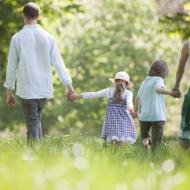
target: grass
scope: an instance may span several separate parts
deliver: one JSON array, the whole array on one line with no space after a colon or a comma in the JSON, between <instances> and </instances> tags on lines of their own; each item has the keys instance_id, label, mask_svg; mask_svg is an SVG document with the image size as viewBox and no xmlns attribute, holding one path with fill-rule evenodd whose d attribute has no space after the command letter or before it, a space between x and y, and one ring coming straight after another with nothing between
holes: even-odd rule
<instances>
[{"instance_id":1,"label":"grass","mask_svg":"<svg viewBox=\"0 0 190 190\"><path fill-rule=\"evenodd\" d=\"M101 139L91 138L84 138L80 137L76 138L68 136L54 136L52 137L47 137L39 144L37 144L31 148L26 146L24 139L9 139L5 138L0 140L0 190L180 190L185 190L189 189L190 166L189 162L190 158L189 152L181 150L176 144L175 139L165 138L166 146L161 147L153 154L149 151L145 151L138 142L134 145L126 146L116 150L111 146L103 147Z\"/></svg>"}]
</instances>

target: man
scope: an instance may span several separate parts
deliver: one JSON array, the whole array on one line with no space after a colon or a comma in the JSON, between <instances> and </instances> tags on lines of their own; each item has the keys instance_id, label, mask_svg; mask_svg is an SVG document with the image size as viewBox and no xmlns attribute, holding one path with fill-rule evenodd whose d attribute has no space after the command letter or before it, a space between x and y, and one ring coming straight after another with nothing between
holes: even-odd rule
<instances>
[{"instance_id":1,"label":"man","mask_svg":"<svg viewBox=\"0 0 190 190\"><path fill-rule=\"evenodd\" d=\"M51 64L54 64L56 70L58 74L60 79L63 83L67 85L68 90L68 94L74 93L72 85L72 81L67 71L60 54L53 36L39 26L37 23L40 14L40 10L37 4L29 2L25 5L23 9L24 19L24 25L23 29L18 32L12 37L9 52L6 79L4 86L7 90L7 102L8 106L12 108L15 107L15 98L12 91L15 89L15 82L16 84L16 95L20 97L25 117L27 128L27 140L38 140L42 138L41 119L41 113L44 105L47 99L53 98L53 79L51 69Z\"/></svg>"},{"instance_id":2,"label":"man","mask_svg":"<svg viewBox=\"0 0 190 190\"><path fill-rule=\"evenodd\" d=\"M189 148L190 146L190 88L185 96L185 97L182 108L181 119L180 130L179 141L180 145L184 148ZM190 54L190 46L189 48L190 42L186 42L183 46L181 52L181 54L177 70L176 74L176 78L175 85L173 89L173 91L180 91L180 83L183 76L187 60Z\"/></svg>"}]
</instances>

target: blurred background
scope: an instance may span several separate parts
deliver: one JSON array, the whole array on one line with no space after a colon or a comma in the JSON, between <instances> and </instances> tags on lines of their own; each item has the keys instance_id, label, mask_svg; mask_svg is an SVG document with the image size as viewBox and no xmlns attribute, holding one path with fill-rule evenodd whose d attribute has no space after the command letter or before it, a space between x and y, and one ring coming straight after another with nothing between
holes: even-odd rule
<instances>
[{"instance_id":1,"label":"blurred background","mask_svg":"<svg viewBox=\"0 0 190 190\"><path fill-rule=\"evenodd\" d=\"M136 84L133 90L135 96L140 85L147 73L152 62L156 59L164 59L168 64L170 72L168 77L165 82L168 88L172 88L174 84L175 75L182 45L190 37L190 0L37 0L35 1L41 8L41 15L39 23L48 31L55 36L65 63L71 75L75 89L79 93L86 91L95 91L112 86L108 78L113 77L116 72L123 70L129 73L132 80ZM49 101L44 109L43 118L43 129L47 134L60 133L71 135L84 135L99 136L101 129L107 104L107 99L80 100L74 103L68 103L64 89L53 67L54 77L54 99ZM5 80L7 59L10 40L12 35L23 27L22 6L29 1L26 0L0 0L0 127L1 135L11 135L9 134L25 135L25 125L18 97L16 109L10 110L6 104L5 91L3 84ZM174 99L167 96L167 112L166 135L171 136L176 136L179 129L181 106L183 99ZM187 65L186 72L182 82L182 91L184 94L190 84L189 79L190 70Z\"/></svg>"}]
</instances>

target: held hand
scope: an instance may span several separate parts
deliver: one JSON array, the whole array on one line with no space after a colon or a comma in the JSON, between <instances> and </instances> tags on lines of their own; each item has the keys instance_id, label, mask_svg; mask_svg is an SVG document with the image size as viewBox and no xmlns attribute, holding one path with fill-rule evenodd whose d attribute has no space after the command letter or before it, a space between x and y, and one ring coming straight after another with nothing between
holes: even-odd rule
<instances>
[{"instance_id":1,"label":"held hand","mask_svg":"<svg viewBox=\"0 0 190 190\"><path fill-rule=\"evenodd\" d=\"M181 98L181 93L179 89L174 91L173 89L171 92L171 96L175 98Z\"/></svg>"},{"instance_id":2,"label":"held hand","mask_svg":"<svg viewBox=\"0 0 190 190\"><path fill-rule=\"evenodd\" d=\"M180 92L179 86L175 85L173 89L172 90L172 91L179 92Z\"/></svg>"},{"instance_id":3,"label":"held hand","mask_svg":"<svg viewBox=\"0 0 190 190\"><path fill-rule=\"evenodd\" d=\"M138 118L138 113L137 112L133 112L132 115L133 118Z\"/></svg>"},{"instance_id":4,"label":"held hand","mask_svg":"<svg viewBox=\"0 0 190 190\"><path fill-rule=\"evenodd\" d=\"M74 91L73 87L68 87L67 94L70 94L75 93L75 89Z\"/></svg>"},{"instance_id":5,"label":"held hand","mask_svg":"<svg viewBox=\"0 0 190 190\"><path fill-rule=\"evenodd\" d=\"M75 92L72 86L73 85L68 85L67 88L67 95L68 101L72 101L69 96L72 94L75 94Z\"/></svg>"},{"instance_id":6,"label":"held hand","mask_svg":"<svg viewBox=\"0 0 190 190\"><path fill-rule=\"evenodd\" d=\"M77 99L77 95L73 93L71 93L71 95L70 93L68 97L69 101L73 102Z\"/></svg>"},{"instance_id":7,"label":"held hand","mask_svg":"<svg viewBox=\"0 0 190 190\"><path fill-rule=\"evenodd\" d=\"M16 103L14 95L13 96L12 92L8 91L10 92L7 92L7 103L8 107L13 108L15 107Z\"/></svg>"},{"instance_id":8,"label":"held hand","mask_svg":"<svg viewBox=\"0 0 190 190\"><path fill-rule=\"evenodd\" d=\"M136 112L133 110L129 110L129 111L133 118L138 118L138 112Z\"/></svg>"}]
</instances>

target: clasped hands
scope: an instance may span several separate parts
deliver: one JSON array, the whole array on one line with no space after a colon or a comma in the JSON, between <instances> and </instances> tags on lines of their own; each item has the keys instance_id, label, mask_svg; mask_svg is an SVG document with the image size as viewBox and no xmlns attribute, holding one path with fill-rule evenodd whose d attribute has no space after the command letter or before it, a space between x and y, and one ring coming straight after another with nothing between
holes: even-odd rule
<instances>
[{"instance_id":1,"label":"clasped hands","mask_svg":"<svg viewBox=\"0 0 190 190\"><path fill-rule=\"evenodd\" d=\"M71 89L68 87L67 95L68 101L73 102L77 99L77 95L73 88Z\"/></svg>"},{"instance_id":2,"label":"clasped hands","mask_svg":"<svg viewBox=\"0 0 190 190\"><path fill-rule=\"evenodd\" d=\"M182 94L179 88L175 87L174 87L171 92L172 93L171 96L175 98L181 98Z\"/></svg>"}]
</instances>

